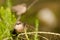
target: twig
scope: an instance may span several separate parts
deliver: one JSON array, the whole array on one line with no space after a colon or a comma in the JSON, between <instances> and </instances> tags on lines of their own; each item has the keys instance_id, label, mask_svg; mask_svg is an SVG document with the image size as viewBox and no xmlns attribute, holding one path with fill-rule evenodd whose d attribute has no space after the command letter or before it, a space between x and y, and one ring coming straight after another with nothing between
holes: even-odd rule
<instances>
[{"instance_id":1,"label":"twig","mask_svg":"<svg viewBox=\"0 0 60 40\"><path fill-rule=\"evenodd\" d=\"M39 0L36 0L28 6L27 10L28 10Z\"/></svg>"},{"instance_id":2,"label":"twig","mask_svg":"<svg viewBox=\"0 0 60 40\"><path fill-rule=\"evenodd\" d=\"M49 39L45 37L40 35L40 37L45 38L43 39L49 40Z\"/></svg>"},{"instance_id":3,"label":"twig","mask_svg":"<svg viewBox=\"0 0 60 40\"><path fill-rule=\"evenodd\" d=\"M60 36L60 34L58 33L46 32L27 32L27 34L32 34L37 33L44 34L48 34ZM18 37L21 35L25 35L25 33L22 33L17 36Z\"/></svg>"},{"instance_id":4,"label":"twig","mask_svg":"<svg viewBox=\"0 0 60 40\"><path fill-rule=\"evenodd\" d=\"M29 40L27 33L27 29L24 29L26 38L28 39L26 40Z\"/></svg>"}]
</instances>

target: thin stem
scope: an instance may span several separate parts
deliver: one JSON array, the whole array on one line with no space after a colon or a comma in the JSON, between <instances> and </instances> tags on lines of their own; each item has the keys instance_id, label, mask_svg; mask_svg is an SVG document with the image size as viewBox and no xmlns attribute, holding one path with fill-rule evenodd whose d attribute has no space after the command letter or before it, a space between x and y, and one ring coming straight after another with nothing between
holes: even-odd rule
<instances>
[{"instance_id":1,"label":"thin stem","mask_svg":"<svg viewBox=\"0 0 60 40\"><path fill-rule=\"evenodd\" d=\"M33 34L37 33L44 34L48 34L53 35L60 36L60 34L58 33L46 32L27 32L26 34ZM18 37L21 35L26 35L24 34L26 33L22 33L17 36Z\"/></svg>"},{"instance_id":2,"label":"thin stem","mask_svg":"<svg viewBox=\"0 0 60 40\"><path fill-rule=\"evenodd\" d=\"M35 21L35 27L36 25L35 31L38 32L38 30L39 22L37 18ZM36 33L34 39L37 40L38 40L38 33Z\"/></svg>"},{"instance_id":3,"label":"thin stem","mask_svg":"<svg viewBox=\"0 0 60 40\"><path fill-rule=\"evenodd\" d=\"M45 38L43 39L49 40L49 39L45 37L40 35L40 37Z\"/></svg>"},{"instance_id":4,"label":"thin stem","mask_svg":"<svg viewBox=\"0 0 60 40\"><path fill-rule=\"evenodd\" d=\"M27 10L28 10L39 0L35 0L34 2L29 5Z\"/></svg>"},{"instance_id":5,"label":"thin stem","mask_svg":"<svg viewBox=\"0 0 60 40\"><path fill-rule=\"evenodd\" d=\"M29 40L27 33L27 29L24 29L26 38L28 39L26 40Z\"/></svg>"}]
</instances>

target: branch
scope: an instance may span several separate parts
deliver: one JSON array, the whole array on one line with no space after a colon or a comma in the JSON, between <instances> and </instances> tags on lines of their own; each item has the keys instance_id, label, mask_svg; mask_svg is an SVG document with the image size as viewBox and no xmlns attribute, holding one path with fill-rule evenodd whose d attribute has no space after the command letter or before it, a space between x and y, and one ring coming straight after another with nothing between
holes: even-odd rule
<instances>
[{"instance_id":1,"label":"branch","mask_svg":"<svg viewBox=\"0 0 60 40\"><path fill-rule=\"evenodd\" d=\"M49 34L53 35L60 36L60 34L58 33L46 32L27 32L27 34L33 34L37 33L44 34ZM17 36L18 37L21 35L25 35L25 33L22 33Z\"/></svg>"},{"instance_id":2,"label":"branch","mask_svg":"<svg viewBox=\"0 0 60 40\"><path fill-rule=\"evenodd\" d=\"M36 0L28 6L27 10L28 10L39 0Z\"/></svg>"}]
</instances>

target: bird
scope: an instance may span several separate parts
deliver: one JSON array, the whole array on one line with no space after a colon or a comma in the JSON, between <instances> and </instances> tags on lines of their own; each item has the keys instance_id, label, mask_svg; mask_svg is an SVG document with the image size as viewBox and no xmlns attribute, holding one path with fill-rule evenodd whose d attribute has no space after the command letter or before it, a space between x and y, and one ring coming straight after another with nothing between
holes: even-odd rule
<instances>
[{"instance_id":1,"label":"bird","mask_svg":"<svg viewBox=\"0 0 60 40\"><path fill-rule=\"evenodd\" d=\"M20 32L24 32L25 25L23 25L25 24L19 21L18 20L14 27L14 30L19 33Z\"/></svg>"}]
</instances>

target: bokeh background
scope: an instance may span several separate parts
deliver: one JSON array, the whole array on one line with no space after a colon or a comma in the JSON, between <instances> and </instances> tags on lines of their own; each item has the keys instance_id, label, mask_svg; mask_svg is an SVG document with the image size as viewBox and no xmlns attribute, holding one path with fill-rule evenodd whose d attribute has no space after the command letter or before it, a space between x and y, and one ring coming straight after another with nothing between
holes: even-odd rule
<instances>
[{"instance_id":1,"label":"bokeh background","mask_svg":"<svg viewBox=\"0 0 60 40\"><path fill-rule=\"evenodd\" d=\"M54 14L56 17L57 21L57 25L54 32L56 32L60 33L60 0L38 0L30 9L26 11L26 13L22 15L21 21L30 25L34 25L33 26L35 25L34 21L35 23L34 19L35 20L37 15L38 15L39 10L44 9L42 8L47 8L51 9L51 10ZM27 5L27 9L30 4L31 6L31 2L32 3L36 0L11 0L12 4L12 8L15 4L16 5L24 3ZM6 3L6 0L0 0L0 6L3 6L1 5L5 6L4 3ZM40 27L42 27L46 25L48 25L41 20L40 21ZM53 27L53 26L52 25L52 27Z\"/></svg>"}]
</instances>

